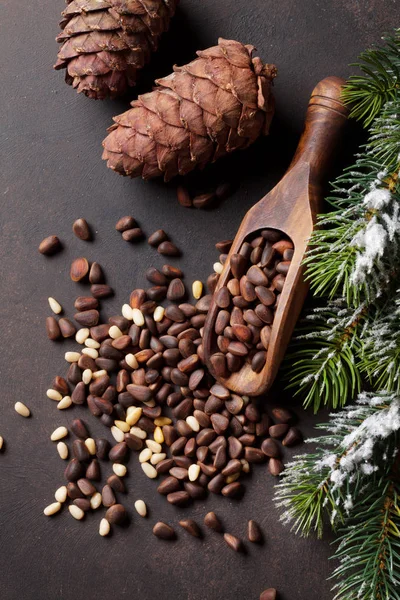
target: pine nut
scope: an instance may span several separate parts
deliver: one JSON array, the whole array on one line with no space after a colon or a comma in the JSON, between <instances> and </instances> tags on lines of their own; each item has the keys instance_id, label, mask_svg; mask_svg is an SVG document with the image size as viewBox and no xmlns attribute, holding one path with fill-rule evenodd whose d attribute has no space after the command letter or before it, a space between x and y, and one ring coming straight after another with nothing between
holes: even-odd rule
<instances>
[{"instance_id":1,"label":"pine nut","mask_svg":"<svg viewBox=\"0 0 400 600\"><path fill-rule=\"evenodd\" d=\"M50 437L51 441L57 441L67 436L68 434L68 430L65 426L60 426L54 430Z\"/></svg>"},{"instance_id":2,"label":"pine nut","mask_svg":"<svg viewBox=\"0 0 400 600\"><path fill-rule=\"evenodd\" d=\"M114 438L118 443L124 441L124 432L122 432L119 428L114 425L114 426L111 427L110 431Z\"/></svg>"},{"instance_id":3,"label":"pine nut","mask_svg":"<svg viewBox=\"0 0 400 600\"><path fill-rule=\"evenodd\" d=\"M190 426L193 431L198 432L199 432L200 428L200 425L196 418L193 416L188 416L186 419L187 424Z\"/></svg>"},{"instance_id":4,"label":"pine nut","mask_svg":"<svg viewBox=\"0 0 400 600\"><path fill-rule=\"evenodd\" d=\"M14 407L16 412L20 415L27 418L31 414L29 409L26 405L21 402L16 402L15 407Z\"/></svg>"},{"instance_id":5,"label":"pine nut","mask_svg":"<svg viewBox=\"0 0 400 600\"><path fill-rule=\"evenodd\" d=\"M98 358L99 355L97 350L93 348L86 348L82 349L82 354L89 356L94 359Z\"/></svg>"},{"instance_id":6,"label":"pine nut","mask_svg":"<svg viewBox=\"0 0 400 600\"><path fill-rule=\"evenodd\" d=\"M169 418L167 417L161 417L154 419L154 424L161 427L166 425L170 425L172 422L173 421Z\"/></svg>"},{"instance_id":7,"label":"pine nut","mask_svg":"<svg viewBox=\"0 0 400 600\"><path fill-rule=\"evenodd\" d=\"M0 450L2 449L4 442L4 440L2 436L0 436Z\"/></svg>"},{"instance_id":8,"label":"pine nut","mask_svg":"<svg viewBox=\"0 0 400 600\"><path fill-rule=\"evenodd\" d=\"M61 503L59 502L54 502L46 507L43 512L44 512L44 515L49 516L51 516L57 513L61 508Z\"/></svg>"},{"instance_id":9,"label":"pine nut","mask_svg":"<svg viewBox=\"0 0 400 600\"><path fill-rule=\"evenodd\" d=\"M128 320L133 320L132 309L129 304L124 304L122 307L121 314L122 312L122 316Z\"/></svg>"},{"instance_id":10,"label":"pine nut","mask_svg":"<svg viewBox=\"0 0 400 600\"><path fill-rule=\"evenodd\" d=\"M92 509L95 510L101 506L102 502L102 496L100 492L97 492L93 494L93 495L90 499L90 504Z\"/></svg>"},{"instance_id":11,"label":"pine nut","mask_svg":"<svg viewBox=\"0 0 400 600\"><path fill-rule=\"evenodd\" d=\"M138 308L134 308L133 310L132 308L132 316L134 323L138 326L143 326L145 321L144 320L144 316L142 312Z\"/></svg>"},{"instance_id":12,"label":"pine nut","mask_svg":"<svg viewBox=\"0 0 400 600\"><path fill-rule=\"evenodd\" d=\"M129 367L130 367L135 370L136 369L138 369L139 365L137 360L135 356L131 353L130 353L125 356L125 360Z\"/></svg>"},{"instance_id":13,"label":"pine nut","mask_svg":"<svg viewBox=\"0 0 400 600\"><path fill-rule=\"evenodd\" d=\"M127 468L125 465L117 463L114 463L112 468L115 474L120 477L124 477L125 476L127 472Z\"/></svg>"},{"instance_id":14,"label":"pine nut","mask_svg":"<svg viewBox=\"0 0 400 600\"><path fill-rule=\"evenodd\" d=\"M80 344L84 344L86 340L89 336L90 334L90 330L87 328L82 328L78 330L75 336L75 340Z\"/></svg>"},{"instance_id":15,"label":"pine nut","mask_svg":"<svg viewBox=\"0 0 400 600\"><path fill-rule=\"evenodd\" d=\"M147 435L147 433L139 427L132 426L130 430L130 433L143 440L146 439Z\"/></svg>"},{"instance_id":16,"label":"pine nut","mask_svg":"<svg viewBox=\"0 0 400 600\"><path fill-rule=\"evenodd\" d=\"M136 510L140 516L145 517L146 517L147 513L147 508L145 502L142 500L136 500L134 504Z\"/></svg>"},{"instance_id":17,"label":"pine nut","mask_svg":"<svg viewBox=\"0 0 400 600\"><path fill-rule=\"evenodd\" d=\"M161 427L157 426L155 429L153 436L156 443L162 444L164 441L164 436Z\"/></svg>"},{"instance_id":18,"label":"pine nut","mask_svg":"<svg viewBox=\"0 0 400 600\"><path fill-rule=\"evenodd\" d=\"M92 438L87 438L84 443L90 454L90 455L94 456L96 453L96 447L95 440Z\"/></svg>"},{"instance_id":19,"label":"pine nut","mask_svg":"<svg viewBox=\"0 0 400 600\"><path fill-rule=\"evenodd\" d=\"M68 457L69 451L68 447L65 443L65 442L60 441L57 445L57 450L59 455L61 459L66 460Z\"/></svg>"},{"instance_id":20,"label":"pine nut","mask_svg":"<svg viewBox=\"0 0 400 600\"><path fill-rule=\"evenodd\" d=\"M92 379L97 379L104 376L108 374L106 370L102 369L104 370L97 371L92 373Z\"/></svg>"},{"instance_id":21,"label":"pine nut","mask_svg":"<svg viewBox=\"0 0 400 600\"><path fill-rule=\"evenodd\" d=\"M116 325L112 325L109 330L109 337L111 337L113 339L117 339L121 337L122 337L123 334L120 329Z\"/></svg>"},{"instance_id":22,"label":"pine nut","mask_svg":"<svg viewBox=\"0 0 400 600\"><path fill-rule=\"evenodd\" d=\"M232 483L237 480L240 476L240 472L238 472L226 477L226 484L228 484Z\"/></svg>"},{"instance_id":23,"label":"pine nut","mask_svg":"<svg viewBox=\"0 0 400 600\"><path fill-rule=\"evenodd\" d=\"M222 263L218 262L215 262L213 266L214 271L218 274L221 274L223 270L223 266Z\"/></svg>"},{"instance_id":24,"label":"pine nut","mask_svg":"<svg viewBox=\"0 0 400 600\"><path fill-rule=\"evenodd\" d=\"M104 518L102 519L101 519L99 527L99 533L101 537L107 536L110 532L111 527L110 526L109 522Z\"/></svg>"},{"instance_id":25,"label":"pine nut","mask_svg":"<svg viewBox=\"0 0 400 600\"><path fill-rule=\"evenodd\" d=\"M126 433L128 433L130 429L130 427L128 423L124 421L119 420L115 420L114 422L115 426L123 432Z\"/></svg>"},{"instance_id":26,"label":"pine nut","mask_svg":"<svg viewBox=\"0 0 400 600\"><path fill-rule=\"evenodd\" d=\"M241 459L242 467L242 471L245 473L249 473L250 471L250 466L249 462L245 459Z\"/></svg>"},{"instance_id":27,"label":"pine nut","mask_svg":"<svg viewBox=\"0 0 400 600\"><path fill-rule=\"evenodd\" d=\"M156 441L150 440L146 440L146 444L149 449L154 453L159 453L162 451L162 447L161 444L157 443Z\"/></svg>"},{"instance_id":28,"label":"pine nut","mask_svg":"<svg viewBox=\"0 0 400 600\"><path fill-rule=\"evenodd\" d=\"M63 410L70 407L72 405L72 401L70 396L66 396L57 404L57 408L60 410Z\"/></svg>"},{"instance_id":29,"label":"pine nut","mask_svg":"<svg viewBox=\"0 0 400 600\"><path fill-rule=\"evenodd\" d=\"M139 462L142 463L149 461L151 458L153 453L152 452L150 449L151 448L144 448L140 453L138 459L139 457Z\"/></svg>"},{"instance_id":30,"label":"pine nut","mask_svg":"<svg viewBox=\"0 0 400 600\"><path fill-rule=\"evenodd\" d=\"M152 407L151 408L155 406L156 404L155 405L155 401L156 400L152 399L148 401L147 402L143 401L143 404L148 407Z\"/></svg>"},{"instance_id":31,"label":"pine nut","mask_svg":"<svg viewBox=\"0 0 400 600\"><path fill-rule=\"evenodd\" d=\"M155 466L156 465L167 457L165 453L156 453L151 456L150 463Z\"/></svg>"},{"instance_id":32,"label":"pine nut","mask_svg":"<svg viewBox=\"0 0 400 600\"><path fill-rule=\"evenodd\" d=\"M82 374L82 380L86 385L89 384L92 378L93 373L92 373L91 369L85 369Z\"/></svg>"},{"instance_id":33,"label":"pine nut","mask_svg":"<svg viewBox=\"0 0 400 600\"><path fill-rule=\"evenodd\" d=\"M200 472L200 466L197 464L193 464L189 466L188 473L189 480L192 482L196 481L199 476Z\"/></svg>"},{"instance_id":34,"label":"pine nut","mask_svg":"<svg viewBox=\"0 0 400 600\"><path fill-rule=\"evenodd\" d=\"M197 280L193 282L192 287L192 294L195 299L200 299L201 296L203 291L203 285L201 281Z\"/></svg>"},{"instance_id":35,"label":"pine nut","mask_svg":"<svg viewBox=\"0 0 400 600\"><path fill-rule=\"evenodd\" d=\"M85 346L89 348L93 348L96 349L100 348L100 343L95 340L91 338L87 338L85 341Z\"/></svg>"},{"instance_id":36,"label":"pine nut","mask_svg":"<svg viewBox=\"0 0 400 600\"><path fill-rule=\"evenodd\" d=\"M155 322L161 322L163 319L165 314L165 310L163 306L157 306L153 314L153 318Z\"/></svg>"},{"instance_id":37,"label":"pine nut","mask_svg":"<svg viewBox=\"0 0 400 600\"><path fill-rule=\"evenodd\" d=\"M61 487L57 489L55 493L55 497L56 501L60 503L64 503L66 501L67 497L67 487L65 486L61 486Z\"/></svg>"},{"instance_id":38,"label":"pine nut","mask_svg":"<svg viewBox=\"0 0 400 600\"><path fill-rule=\"evenodd\" d=\"M151 478L152 479L156 478L158 474L156 470L150 463L146 462L145 462L141 464L141 466L142 468L147 477Z\"/></svg>"},{"instance_id":39,"label":"pine nut","mask_svg":"<svg viewBox=\"0 0 400 600\"><path fill-rule=\"evenodd\" d=\"M65 360L70 363L78 362L81 355L79 352L71 352L71 351L65 353Z\"/></svg>"},{"instance_id":40,"label":"pine nut","mask_svg":"<svg viewBox=\"0 0 400 600\"><path fill-rule=\"evenodd\" d=\"M126 423L131 427L137 423L140 418L142 414L142 408L138 407L134 407L132 406L127 409Z\"/></svg>"},{"instance_id":41,"label":"pine nut","mask_svg":"<svg viewBox=\"0 0 400 600\"><path fill-rule=\"evenodd\" d=\"M77 520L81 520L84 518L85 514L83 510L77 506L73 504L72 504L68 506L68 509L72 517Z\"/></svg>"},{"instance_id":42,"label":"pine nut","mask_svg":"<svg viewBox=\"0 0 400 600\"><path fill-rule=\"evenodd\" d=\"M46 392L47 397L50 399L58 402L61 401L62 397L62 395L56 390L52 389L48 389Z\"/></svg>"},{"instance_id":43,"label":"pine nut","mask_svg":"<svg viewBox=\"0 0 400 600\"><path fill-rule=\"evenodd\" d=\"M57 300L51 297L49 297L48 300L49 305L54 314L59 314L63 311L62 307Z\"/></svg>"}]
</instances>

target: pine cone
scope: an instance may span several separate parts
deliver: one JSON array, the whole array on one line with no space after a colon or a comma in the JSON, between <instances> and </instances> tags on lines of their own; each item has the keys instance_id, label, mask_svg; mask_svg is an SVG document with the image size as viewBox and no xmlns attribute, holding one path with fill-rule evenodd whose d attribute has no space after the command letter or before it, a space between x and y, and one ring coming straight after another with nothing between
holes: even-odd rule
<instances>
[{"instance_id":1,"label":"pine cone","mask_svg":"<svg viewBox=\"0 0 400 600\"><path fill-rule=\"evenodd\" d=\"M183 175L239 148L246 148L262 134L267 134L274 110L274 103L270 85L277 73L275 65L264 65L259 58L252 58L254 47L229 40L219 39L218 46L197 52L198 58L183 67L175 67L172 74L156 81L159 87L133 101L128 111L114 118L115 124L109 128L110 133L103 142L104 149L103 156L109 167L124 175L148 179L163 175L166 182L178 174Z\"/></svg>"},{"instance_id":2,"label":"pine cone","mask_svg":"<svg viewBox=\"0 0 400 600\"><path fill-rule=\"evenodd\" d=\"M170 21L179 0L67 0L68 6L62 14L63 18L60 25L63 30L55 40L62 43L54 69L66 68L66 82L91 98L102 99L108 96L113 98L124 94L128 87L136 85L137 73L150 59L151 55L157 48L160 35L168 29Z\"/></svg>"}]
</instances>

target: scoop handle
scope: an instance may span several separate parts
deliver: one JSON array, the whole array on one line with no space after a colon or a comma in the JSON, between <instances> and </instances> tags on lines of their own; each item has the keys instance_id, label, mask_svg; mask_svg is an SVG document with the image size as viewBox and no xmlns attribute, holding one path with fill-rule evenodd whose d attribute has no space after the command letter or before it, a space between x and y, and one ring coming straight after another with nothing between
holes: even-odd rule
<instances>
[{"instance_id":1,"label":"scoop handle","mask_svg":"<svg viewBox=\"0 0 400 600\"><path fill-rule=\"evenodd\" d=\"M345 80L335 76L330 76L320 81L313 90L308 106L305 122L305 127L294 156L288 170L289 171L300 162L307 162L310 166L310 183L318 186L325 178L332 156L335 151L343 129L345 125L349 111L341 100L341 92Z\"/></svg>"}]
</instances>

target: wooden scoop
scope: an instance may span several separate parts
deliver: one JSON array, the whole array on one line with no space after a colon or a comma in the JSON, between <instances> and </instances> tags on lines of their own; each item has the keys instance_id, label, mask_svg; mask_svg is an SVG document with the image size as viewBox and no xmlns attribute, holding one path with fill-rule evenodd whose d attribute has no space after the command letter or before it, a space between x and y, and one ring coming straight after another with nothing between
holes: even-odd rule
<instances>
[{"instance_id":1,"label":"wooden scoop","mask_svg":"<svg viewBox=\"0 0 400 600\"><path fill-rule=\"evenodd\" d=\"M216 288L205 324L203 337L204 357L208 367L215 378L232 391L242 395L257 396L262 394L270 388L275 378L308 291L308 284L304 279L304 268L302 263L318 212L320 212L322 197L321 186L345 124L348 111L340 100L341 88L345 81L336 77L328 77L317 84L311 95L306 116L305 127L294 157L285 175L277 185L253 207L247 212L236 235ZM218 310L215 300L215 294L221 287L226 285L231 276L229 264L231 255L238 252L243 242L251 235L264 228L272 228L282 231L294 242L294 254L286 278L272 326L271 336L265 365L260 373L253 371L250 364L245 363L239 372L231 373L227 378L217 376L210 360L212 353L217 351L214 327Z\"/></svg>"}]
</instances>

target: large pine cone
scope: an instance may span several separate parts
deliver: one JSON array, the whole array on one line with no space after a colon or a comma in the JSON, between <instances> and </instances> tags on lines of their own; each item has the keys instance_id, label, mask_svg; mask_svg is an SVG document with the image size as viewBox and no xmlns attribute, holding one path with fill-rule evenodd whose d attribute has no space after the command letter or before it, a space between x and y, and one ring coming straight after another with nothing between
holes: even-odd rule
<instances>
[{"instance_id":1,"label":"large pine cone","mask_svg":"<svg viewBox=\"0 0 400 600\"><path fill-rule=\"evenodd\" d=\"M231 151L249 146L262 134L267 134L274 110L274 104L270 86L277 72L274 65L264 65L259 58L252 58L254 47L229 40L219 39L218 46L197 52L198 58L184 67L175 67L172 74L156 81L159 87L133 101L128 111L114 118L115 123L103 143L104 149L103 156L108 162L108 166L123 175L148 179L163 175L166 181L178 174L185 175L197 166L202 167Z\"/></svg>"},{"instance_id":2,"label":"large pine cone","mask_svg":"<svg viewBox=\"0 0 400 600\"><path fill-rule=\"evenodd\" d=\"M135 85L138 71L150 60L151 55L157 48L160 35L167 30L179 0L67 0L68 6L62 14L63 18L60 25L63 30L55 40L62 43L54 69L66 68L66 82L91 98L102 99L108 96L115 97L124 94L129 86Z\"/></svg>"}]
</instances>

